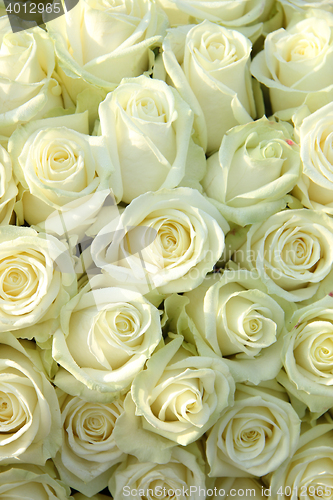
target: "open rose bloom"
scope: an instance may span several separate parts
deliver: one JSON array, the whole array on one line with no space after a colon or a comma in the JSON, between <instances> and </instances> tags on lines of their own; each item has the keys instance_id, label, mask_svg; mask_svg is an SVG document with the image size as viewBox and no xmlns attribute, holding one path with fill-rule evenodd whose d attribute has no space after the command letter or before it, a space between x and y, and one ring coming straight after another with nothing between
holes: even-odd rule
<instances>
[{"instance_id":1,"label":"open rose bloom","mask_svg":"<svg viewBox=\"0 0 333 500\"><path fill-rule=\"evenodd\" d=\"M0 500L183 500L234 499L307 500L333 500L333 0L56 0L35 6L40 21L34 22L34 3L0 2Z\"/></svg>"}]
</instances>

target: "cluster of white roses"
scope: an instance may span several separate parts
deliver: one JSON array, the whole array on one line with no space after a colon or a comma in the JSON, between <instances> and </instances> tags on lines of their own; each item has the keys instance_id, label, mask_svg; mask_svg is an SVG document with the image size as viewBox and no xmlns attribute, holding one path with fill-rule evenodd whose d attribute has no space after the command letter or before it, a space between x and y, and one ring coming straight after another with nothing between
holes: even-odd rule
<instances>
[{"instance_id":1,"label":"cluster of white roses","mask_svg":"<svg viewBox=\"0 0 333 500\"><path fill-rule=\"evenodd\" d=\"M0 498L18 500L78 500L173 499L268 498L272 500L333 499L333 0L79 0L72 8L64 1L64 14L57 17L45 10L43 28L14 18L13 4L0 6L0 320Z\"/></svg>"}]
</instances>

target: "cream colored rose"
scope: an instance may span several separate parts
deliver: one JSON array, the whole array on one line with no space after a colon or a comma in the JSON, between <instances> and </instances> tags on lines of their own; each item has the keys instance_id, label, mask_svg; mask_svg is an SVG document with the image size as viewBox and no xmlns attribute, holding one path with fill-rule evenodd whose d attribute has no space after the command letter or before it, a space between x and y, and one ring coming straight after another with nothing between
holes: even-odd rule
<instances>
[{"instance_id":1,"label":"cream colored rose","mask_svg":"<svg viewBox=\"0 0 333 500\"><path fill-rule=\"evenodd\" d=\"M249 380L254 383L274 378L282 366L280 355L282 342L281 335L285 319L285 315L281 306L271 297L267 293L261 282L258 274L243 270L227 270L222 274L208 275L202 284L192 291L186 293L182 296L174 295L165 299L165 314L169 330L186 335L187 328L191 331L196 342L204 341L218 356L222 356L236 381L244 381ZM282 303L289 315L286 304Z\"/></svg>"},{"instance_id":2,"label":"cream colored rose","mask_svg":"<svg viewBox=\"0 0 333 500\"><path fill-rule=\"evenodd\" d=\"M284 369L277 377L278 381L295 397L303 402L313 412L323 413L333 406L333 356L332 351L333 347L333 300L329 295L325 298L295 312L288 328L288 332L284 339L284 344L282 352L282 358Z\"/></svg>"},{"instance_id":3,"label":"cream colored rose","mask_svg":"<svg viewBox=\"0 0 333 500\"><path fill-rule=\"evenodd\" d=\"M51 109L57 107L63 107L63 102L61 96L61 89L57 81L53 76L55 65L55 59L53 45L47 33L42 29L38 27L14 33L12 31L8 16L0 17L0 87L2 96L0 104L0 134L6 138L22 123L41 117Z\"/></svg>"},{"instance_id":4,"label":"cream colored rose","mask_svg":"<svg viewBox=\"0 0 333 500\"><path fill-rule=\"evenodd\" d=\"M266 286L269 294L275 294L290 301L295 302L306 300L314 296L318 289L319 285L331 272L333 261L333 221L325 214L316 211L304 209L291 210L287 209L270 217L265 222L252 225L247 234L247 242L236 251L233 258L238 264L250 270L257 269L261 279Z\"/></svg>"},{"instance_id":5,"label":"cream colored rose","mask_svg":"<svg viewBox=\"0 0 333 500\"><path fill-rule=\"evenodd\" d=\"M299 148L293 140L293 128L287 123L270 121L264 117L259 120L233 128L224 135L219 151L208 158L207 165L207 172L202 182L206 194L212 199L216 201L215 205L228 220L243 226L263 220L285 207L289 197L287 195L295 185L300 176L301 165L299 152Z\"/></svg>"},{"instance_id":6,"label":"cream colored rose","mask_svg":"<svg viewBox=\"0 0 333 500\"><path fill-rule=\"evenodd\" d=\"M41 359L33 342L25 341L21 343L10 333L0 333L1 348L0 361L0 427L1 439L0 462L3 465L14 463L29 463L43 466L48 458L54 457L61 443L61 428L59 404L55 390L48 380L43 369Z\"/></svg>"},{"instance_id":7,"label":"cream colored rose","mask_svg":"<svg viewBox=\"0 0 333 500\"><path fill-rule=\"evenodd\" d=\"M279 0L280 4L282 5L287 25L289 24L295 14L295 13L299 13L303 14L309 9L318 9L325 10L329 12L333 13L333 6L331 0Z\"/></svg>"},{"instance_id":8,"label":"cream colored rose","mask_svg":"<svg viewBox=\"0 0 333 500\"><path fill-rule=\"evenodd\" d=\"M187 292L185 296L191 300L185 309L194 321L201 333L216 353L225 357L243 352L250 358L255 357L263 349L275 343L284 323L284 313L282 308L270 297L259 289L263 287L258 282L259 288L247 288L255 283L248 271L240 270L238 279L233 272L225 271L223 275L211 275L206 277L204 283L191 292Z\"/></svg>"},{"instance_id":9,"label":"cream colored rose","mask_svg":"<svg viewBox=\"0 0 333 500\"><path fill-rule=\"evenodd\" d=\"M298 448L292 457L279 467L272 475L270 479L270 487L271 493L268 500L286 500L292 498L296 500L331 499L333 494L333 461L332 457L333 435L333 427L332 423L318 423L316 426L302 433L299 442Z\"/></svg>"},{"instance_id":10,"label":"cream colored rose","mask_svg":"<svg viewBox=\"0 0 333 500\"><path fill-rule=\"evenodd\" d=\"M17 187L12 175L12 162L10 157L6 150L0 145L0 225L6 225L14 221L13 209L18 191Z\"/></svg>"},{"instance_id":11,"label":"cream colored rose","mask_svg":"<svg viewBox=\"0 0 333 500\"><path fill-rule=\"evenodd\" d=\"M187 182L200 189L199 181L203 177L206 167L206 162L204 152L199 146L195 145L191 137L193 121L193 114L186 102L181 99L177 91L170 87L164 82L143 76L133 79L124 79L118 87L99 105L99 111L101 126L101 134L105 137L115 164L121 172L124 193L122 199L125 203L129 203L138 196L149 191L155 191L161 188L173 188Z\"/></svg>"},{"instance_id":12,"label":"cream colored rose","mask_svg":"<svg viewBox=\"0 0 333 500\"><path fill-rule=\"evenodd\" d=\"M30 338L34 337L39 341L47 340L55 327L54 323L59 314L61 308L77 290L76 276L68 252L68 248L62 243L51 236L39 233L28 227L2 226L0 232L0 332L27 329L17 334ZM26 328L37 323L49 321L49 327L43 326L40 331L37 327L30 329Z\"/></svg>"},{"instance_id":13,"label":"cream colored rose","mask_svg":"<svg viewBox=\"0 0 333 500\"><path fill-rule=\"evenodd\" d=\"M163 60L168 76L184 100L188 102L195 115L194 125L198 143L210 154L219 149L224 133L233 126L251 121L255 114L249 65L251 47L251 43L247 38L237 31L233 31L205 20L199 25L170 29L163 43Z\"/></svg>"},{"instance_id":14,"label":"cream colored rose","mask_svg":"<svg viewBox=\"0 0 333 500\"><path fill-rule=\"evenodd\" d=\"M44 500L71 500L70 489L67 485L58 480L52 463L48 461L45 467L39 467L35 465L21 464L23 465L14 465L10 467L2 468L0 475L0 497L4 499L7 498L13 500L29 500L33 499Z\"/></svg>"},{"instance_id":15,"label":"cream colored rose","mask_svg":"<svg viewBox=\"0 0 333 500\"><path fill-rule=\"evenodd\" d=\"M114 89L124 77L134 77L140 75L149 68L149 49L159 44L164 33L167 21L163 12L157 8L154 2L150 0L82 0L72 9L56 19L46 23L47 29L55 43L55 50L59 65L59 73L72 99L76 102L77 94L89 87L101 88L106 92ZM43 13L47 22L47 14Z\"/></svg>"},{"instance_id":16,"label":"cream colored rose","mask_svg":"<svg viewBox=\"0 0 333 500\"><path fill-rule=\"evenodd\" d=\"M116 420L123 411L123 397L108 404L90 403L78 397L72 397L64 394L61 401L62 424L62 432L63 438L61 447L54 460L61 478L66 484L90 496L94 495L106 487L110 476L110 468L123 460L125 456L116 445L113 436L113 431Z\"/></svg>"},{"instance_id":17,"label":"cream colored rose","mask_svg":"<svg viewBox=\"0 0 333 500\"><path fill-rule=\"evenodd\" d=\"M230 408L225 409L218 420L209 433L206 445L207 460L210 466L210 476L216 477L227 477L262 476L277 469L285 460L293 454L297 446L300 432L300 421L287 396L276 382L272 381L263 388L239 384L236 388L234 405Z\"/></svg>"},{"instance_id":18,"label":"cream colored rose","mask_svg":"<svg viewBox=\"0 0 333 500\"><path fill-rule=\"evenodd\" d=\"M151 460L158 463L165 463L169 461L172 448L176 443L185 446L197 440L217 421L222 410L232 404L235 385L227 366L220 357L197 355L194 348L183 343L183 337L178 335L163 347L156 351L147 363L147 368L139 373L132 382L131 393L125 398L125 412L118 418L114 433L115 439L120 449L135 456L141 461ZM132 429L131 437L126 434L128 427Z\"/></svg>"},{"instance_id":19,"label":"cream colored rose","mask_svg":"<svg viewBox=\"0 0 333 500\"><path fill-rule=\"evenodd\" d=\"M118 220L109 223L109 220L101 218L100 222L102 229L92 243L91 250L95 264L107 273L110 285L120 284L140 290L144 293L157 290L160 294L187 291L194 288L203 281L204 277L212 268L221 255L224 247L224 234L229 231L229 226L220 214L197 190L188 188L176 188L171 190L164 189L153 193L147 193L135 199L125 209Z\"/></svg>"},{"instance_id":20,"label":"cream colored rose","mask_svg":"<svg viewBox=\"0 0 333 500\"><path fill-rule=\"evenodd\" d=\"M248 478L217 478L214 484L214 488L216 488L216 494L212 495L212 500L224 499L232 497L238 500L244 496L249 496L255 500L265 498L263 492L266 488L263 487L256 479Z\"/></svg>"},{"instance_id":21,"label":"cream colored rose","mask_svg":"<svg viewBox=\"0 0 333 500\"><path fill-rule=\"evenodd\" d=\"M331 215L333 214L333 103L330 103L304 119L299 129L300 141L300 152L303 165L303 174L296 186L293 193L302 203L305 207L323 211Z\"/></svg>"},{"instance_id":22,"label":"cream colored rose","mask_svg":"<svg viewBox=\"0 0 333 500\"><path fill-rule=\"evenodd\" d=\"M88 112L50 118L29 123L15 131L9 140L8 149L13 159L14 174L19 182L19 199L15 208L19 223L38 224L42 222L56 210L60 212L66 209L66 205L75 201L78 208L78 200L85 201L87 196L100 191L112 188L118 202L121 198L122 191L120 173L113 165L105 140L101 137L93 137L89 135Z\"/></svg>"},{"instance_id":23,"label":"cream colored rose","mask_svg":"<svg viewBox=\"0 0 333 500\"><path fill-rule=\"evenodd\" d=\"M263 22L275 15L274 0L256 0L249 2L246 0L242 0L235 2L231 0L211 0L207 1L203 0L157 0L168 16L171 26L176 26L194 23L198 23L206 19L231 29L235 29L255 41L265 29ZM279 23L278 28L282 25Z\"/></svg>"},{"instance_id":24,"label":"cream colored rose","mask_svg":"<svg viewBox=\"0 0 333 500\"><path fill-rule=\"evenodd\" d=\"M198 448L194 445L184 448L174 447L169 463L163 464L157 464L153 462L139 462L135 457L128 455L126 460L120 465L112 475L109 482L109 489L114 498L118 500L123 500L128 497L142 499L148 498L152 500L158 498L179 500L187 498L191 498L191 500L199 500L205 490L205 482L204 465Z\"/></svg>"},{"instance_id":25,"label":"cream colored rose","mask_svg":"<svg viewBox=\"0 0 333 500\"><path fill-rule=\"evenodd\" d=\"M161 339L162 335L158 310L139 294L128 290L117 288L101 288L96 285L96 289L91 290L89 284L61 310L61 328L56 331L53 338L52 356L60 366L55 378L55 384L69 394L75 396L81 396L88 401L110 403L129 387L136 374L142 370L145 362L150 356Z\"/></svg>"},{"instance_id":26,"label":"cream colored rose","mask_svg":"<svg viewBox=\"0 0 333 500\"><path fill-rule=\"evenodd\" d=\"M306 18L291 24L287 28L275 31L267 36L264 49L254 59L251 65L252 75L269 89L273 112L286 111L282 116L289 120L295 109L306 103L315 111L332 100L333 94L333 75L329 69L333 64L333 14L318 10L309 10L306 14Z\"/></svg>"}]
</instances>

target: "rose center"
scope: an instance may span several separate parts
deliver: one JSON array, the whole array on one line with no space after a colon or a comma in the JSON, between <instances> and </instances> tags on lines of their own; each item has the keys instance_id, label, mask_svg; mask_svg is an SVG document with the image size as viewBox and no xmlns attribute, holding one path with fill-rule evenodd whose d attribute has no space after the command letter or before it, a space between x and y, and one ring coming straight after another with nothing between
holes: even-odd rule
<instances>
[{"instance_id":1,"label":"rose center","mask_svg":"<svg viewBox=\"0 0 333 500\"><path fill-rule=\"evenodd\" d=\"M262 146L262 154L263 158L281 158L283 154L283 150L281 145L277 142L271 142Z\"/></svg>"},{"instance_id":2,"label":"rose center","mask_svg":"<svg viewBox=\"0 0 333 500\"><path fill-rule=\"evenodd\" d=\"M53 157L53 160L58 163L62 163L66 160L68 160L69 156L68 151L57 152Z\"/></svg>"},{"instance_id":3,"label":"rose center","mask_svg":"<svg viewBox=\"0 0 333 500\"><path fill-rule=\"evenodd\" d=\"M11 402L7 399L9 398L4 399L6 396L3 395L0 400L0 420L6 420L12 416L12 407Z\"/></svg>"},{"instance_id":4,"label":"rose center","mask_svg":"<svg viewBox=\"0 0 333 500\"><path fill-rule=\"evenodd\" d=\"M127 114L132 117L141 119L148 122L165 123L168 121L163 104L158 99L156 100L152 97L145 95L137 94L130 98L127 104L125 109Z\"/></svg>"},{"instance_id":5,"label":"rose center","mask_svg":"<svg viewBox=\"0 0 333 500\"><path fill-rule=\"evenodd\" d=\"M229 423L226 427L223 433L223 439L226 440L230 432L233 437L234 448L236 452L244 453L253 453L257 456L263 451L268 441L272 438L274 430L274 426L269 414L265 408L257 407L255 414L252 417L250 408L242 409ZM264 415L263 419L259 416Z\"/></svg>"},{"instance_id":6,"label":"rose center","mask_svg":"<svg viewBox=\"0 0 333 500\"><path fill-rule=\"evenodd\" d=\"M174 249L177 245L177 240L174 234L164 229L160 234L160 240L164 249L172 253Z\"/></svg>"},{"instance_id":7,"label":"rose center","mask_svg":"<svg viewBox=\"0 0 333 500\"><path fill-rule=\"evenodd\" d=\"M0 281L1 285L0 295L3 298L22 298L28 294L35 293L38 283L35 271L29 264L23 263L18 267L11 267L8 262L7 264L9 268L5 269L5 260L2 267L0 263ZM1 277L1 268L4 268Z\"/></svg>"},{"instance_id":8,"label":"rose center","mask_svg":"<svg viewBox=\"0 0 333 500\"><path fill-rule=\"evenodd\" d=\"M117 330L123 334L132 334L135 329L133 324L133 320L130 320L132 319L127 317L127 318L122 315L120 315L116 318L115 323Z\"/></svg>"},{"instance_id":9,"label":"rose center","mask_svg":"<svg viewBox=\"0 0 333 500\"><path fill-rule=\"evenodd\" d=\"M25 425L26 421L26 415L22 406L16 396L12 394L8 394L0 391L0 433L11 433L15 432Z\"/></svg>"},{"instance_id":10,"label":"rose center","mask_svg":"<svg viewBox=\"0 0 333 500\"><path fill-rule=\"evenodd\" d=\"M301 236L294 238L292 233L288 239L283 249L282 255L284 262L290 265L295 266L301 267L305 266L308 270L312 271L315 269L316 261L315 256L317 252L315 251L316 245L312 238L307 235Z\"/></svg>"},{"instance_id":11,"label":"rose center","mask_svg":"<svg viewBox=\"0 0 333 500\"><path fill-rule=\"evenodd\" d=\"M117 400L110 404L90 403L85 402L79 398L73 398L68 403L70 408L65 418L64 426L67 431L71 428L74 436L82 442L82 444L87 443L93 444L99 442L109 440L111 436L117 419L123 411L123 400Z\"/></svg>"},{"instance_id":12,"label":"rose center","mask_svg":"<svg viewBox=\"0 0 333 500\"><path fill-rule=\"evenodd\" d=\"M186 382L179 381L166 386L166 387L155 400L151 407L152 412L162 421L171 422L175 421L190 422L194 425L200 426L206 418L203 411L204 388L201 380L191 379Z\"/></svg>"},{"instance_id":13,"label":"rose center","mask_svg":"<svg viewBox=\"0 0 333 500\"><path fill-rule=\"evenodd\" d=\"M152 98L143 98L139 103L139 105L141 109L144 114L149 116L153 116L155 117L159 115L159 113L155 103Z\"/></svg>"},{"instance_id":14,"label":"rose center","mask_svg":"<svg viewBox=\"0 0 333 500\"><path fill-rule=\"evenodd\" d=\"M60 147L59 144L55 144L54 147L50 147L46 154L46 158L44 159L49 165L51 170L50 174L53 170L56 173L60 173L66 171L70 169L77 164L78 160L78 155L73 151L66 147Z\"/></svg>"},{"instance_id":15,"label":"rose center","mask_svg":"<svg viewBox=\"0 0 333 500\"><path fill-rule=\"evenodd\" d=\"M93 432L97 431L101 429L105 423L105 419L101 418L103 417L99 417L93 416L95 417L90 417L85 421L84 425L85 429L89 432L93 431Z\"/></svg>"},{"instance_id":16,"label":"rose center","mask_svg":"<svg viewBox=\"0 0 333 500\"><path fill-rule=\"evenodd\" d=\"M250 423L242 429L236 435L234 439L234 443L235 449L239 452L243 453L247 451L250 452L256 451L256 454L260 453L260 450L264 449L267 435L266 430L261 426L249 427Z\"/></svg>"},{"instance_id":17,"label":"rose center","mask_svg":"<svg viewBox=\"0 0 333 500\"><path fill-rule=\"evenodd\" d=\"M135 345L138 343L137 335L141 330L141 323L140 319L137 315L133 315L130 311L116 312L111 311L107 311L105 317L110 329L121 341L129 345Z\"/></svg>"},{"instance_id":18,"label":"rose center","mask_svg":"<svg viewBox=\"0 0 333 500\"><path fill-rule=\"evenodd\" d=\"M218 33L208 36L205 41L204 50L201 50L201 54L206 56L212 63L219 63L223 62L224 65L233 63L233 62L237 61L237 52L236 48L228 39L225 35Z\"/></svg>"},{"instance_id":19,"label":"rose center","mask_svg":"<svg viewBox=\"0 0 333 500\"><path fill-rule=\"evenodd\" d=\"M26 282L27 278L26 275L18 270L14 270L9 272L5 278L3 283L3 287L4 291L8 294L8 293L12 292L12 288L14 287L15 291Z\"/></svg>"},{"instance_id":20,"label":"rose center","mask_svg":"<svg viewBox=\"0 0 333 500\"><path fill-rule=\"evenodd\" d=\"M295 35L295 37L292 37L287 47L288 52L286 58L287 62L293 61L294 62L301 61L305 59L310 59L315 57L319 54L322 49L322 45L320 40L317 36L312 33L307 33L306 39L300 35Z\"/></svg>"},{"instance_id":21,"label":"rose center","mask_svg":"<svg viewBox=\"0 0 333 500\"><path fill-rule=\"evenodd\" d=\"M290 250L291 254L290 256L292 261L297 265L301 265L304 261L307 255L307 246L303 239L295 239L290 246Z\"/></svg>"},{"instance_id":22,"label":"rose center","mask_svg":"<svg viewBox=\"0 0 333 500\"><path fill-rule=\"evenodd\" d=\"M101 413L95 413L86 415L84 419L82 427L83 427L84 433L82 436L84 441L87 441L91 443L97 442L104 441L109 438L112 432L114 426L112 421L106 417ZM78 421L76 421L76 430L75 434L81 437L81 433L78 427Z\"/></svg>"},{"instance_id":23,"label":"rose center","mask_svg":"<svg viewBox=\"0 0 333 500\"><path fill-rule=\"evenodd\" d=\"M262 328L262 322L260 319L256 318L246 318L243 323L243 327L246 334L250 336L254 334L259 332Z\"/></svg>"},{"instance_id":24,"label":"rose center","mask_svg":"<svg viewBox=\"0 0 333 500\"><path fill-rule=\"evenodd\" d=\"M176 222L171 223L166 223L162 225L157 234L164 259L177 259L184 255L188 249L190 242L190 237L186 229L180 224Z\"/></svg>"},{"instance_id":25,"label":"rose center","mask_svg":"<svg viewBox=\"0 0 333 500\"><path fill-rule=\"evenodd\" d=\"M100 311L95 318L91 330L91 348L95 355L97 360L107 368L115 369L123 365L137 350L142 345L145 330L142 324L142 317L138 309L128 304L118 303L115 305L110 305L108 309Z\"/></svg>"},{"instance_id":26,"label":"rose center","mask_svg":"<svg viewBox=\"0 0 333 500\"><path fill-rule=\"evenodd\" d=\"M240 437L241 441L245 444L249 444L247 443L253 444L254 442L259 440L261 436L261 433L256 429L251 429L242 432Z\"/></svg>"},{"instance_id":27,"label":"rose center","mask_svg":"<svg viewBox=\"0 0 333 500\"><path fill-rule=\"evenodd\" d=\"M322 364L327 365L328 370L332 371L333 367L333 342L332 338L325 338L325 340L320 344L316 346L312 355L313 360L319 369L325 370Z\"/></svg>"},{"instance_id":28,"label":"rose center","mask_svg":"<svg viewBox=\"0 0 333 500\"><path fill-rule=\"evenodd\" d=\"M224 58L225 52L225 48L223 44L216 42L214 42L210 44L208 48L208 52L212 61L221 60Z\"/></svg>"}]
</instances>

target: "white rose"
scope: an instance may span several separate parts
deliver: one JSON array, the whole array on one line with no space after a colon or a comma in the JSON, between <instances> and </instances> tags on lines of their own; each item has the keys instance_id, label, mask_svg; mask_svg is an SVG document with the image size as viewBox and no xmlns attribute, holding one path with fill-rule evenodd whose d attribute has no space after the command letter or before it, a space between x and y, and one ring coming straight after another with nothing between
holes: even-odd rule
<instances>
[{"instance_id":1,"label":"white rose","mask_svg":"<svg viewBox=\"0 0 333 500\"><path fill-rule=\"evenodd\" d=\"M255 500L265 498L264 493L263 494L264 489L256 479L248 478L217 478L214 484L214 488L216 488L216 494L212 495L212 500L224 499L232 497L236 500L240 500L244 496L249 496Z\"/></svg>"},{"instance_id":2,"label":"white rose","mask_svg":"<svg viewBox=\"0 0 333 500\"><path fill-rule=\"evenodd\" d=\"M192 1L186 0L157 0L168 16L171 26L190 24L196 22L198 23L206 19L229 28L238 30L248 37L255 41L265 29L262 23L275 15L275 4L274 0L256 0L249 2L246 0L240 0L236 2L229 0L207 0L196 0ZM282 18L279 14L279 27L281 26Z\"/></svg>"},{"instance_id":3,"label":"white rose","mask_svg":"<svg viewBox=\"0 0 333 500\"><path fill-rule=\"evenodd\" d=\"M187 445L197 440L217 421L222 410L232 404L235 385L227 366L221 358L196 355L193 346L183 345L183 336L176 337L157 351L147 363L147 368L139 373L132 382L131 393L125 398L125 411L117 421L114 432L115 439L120 449L135 456L141 461L151 460L161 464L169 461L172 448L176 444ZM130 437L126 432L127 428L133 429Z\"/></svg>"},{"instance_id":4,"label":"white rose","mask_svg":"<svg viewBox=\"0 0 333 500\"><path fill-rule=\"evenodd\" d=\"M135 457L128 455L126 461L121 464L112 475L109 482L109 489L114 498L118 500L124 500L129 496L140 499L155 499L155 498L180 500L187 498L191 498L191 500L199 500L202 496L202 492L205 491L205 479L203 459L200 456L200 451L194 445L183 449L179 447L173 447L171 458L169 462L165 464L157 464L153 462L139 462Z\"/></svg>"},{"instance_id":5,"label":"white rose","mask_svg":"<svg viewBox=\"0 0 333 500\"><path fill-rule=\"evenodd\" d=\"M61 308L76 291L77 284L76 277L66 246L51 236L36 232L35 230L26 227L2 226L0 230L0 331L17 330L25 329L24 337L35 338L40 341L46 340L52 332L53 324L58 317ZM45 327L46 323L38 330L36 323L47 321L51 324L50 328ZM34 328L27 328L34 324ZM23 331L17 334L22 335Z\"/></svg>"},{"instance_id":6,"label":"white rose","mask_svg":"<svg viewBox=\"0 0 333 500\"><path fill-rule=\"evenodd\" d=\"M239 384L236 389L235 396L235 402L232 408L226 408L209 433L206 445L207 460L211 469L209 475L214 477L219 476L225 477L262 476L273 471L294 453L298 443L300 428L300 420L285 394L276 382L272 381L267 387L253 387Z\"/></svg>"},{"instance_id":7,"label":"white rose","mask_svg":"<svg viewBox=\"0 0 333 500\"><path fill-rule=\"evenodd\" d=\"M15 465L11 467L2 468L0 475L0 495L3 499L8 498L12 500L31 500L32 498L37 500L71 500L74 498L70 496L70 488L56 478L54 468L49 461L44 468L33 465L23 464L19 466Z\"/></svg>"},{"instance_id":8,"label":"white rose","mask_svg":"<svg viewBox=\"0 0 333 500\"><path fill-rule=\"evenodd\" d=\"M133 79L124 79L121 83L99 106L99 111L102 135L105 136L115 165L119 166L123 182L123 202L129 203L138 196L148 191L155 191L161 188L174 188L187 179L193 182L200 180L204 174L206 166L204 151L200 147L195 145L191 138L193 119L193 114L188 105L182 100L177 92L162 81L143 76ZM198 181L197 188L201 189Z\"/></svg>"},{"instance_id":9,"label":"white rose","mask_svg":"<svg viewBox=\"0 0 333 500\"><path fill-rule=\"evenodd\" d=\"M207 276L202 284L192 291L186 293L182 296L174 295L167 298L164 303L165 315L163 322L167 321L168 329L187 336L189 329L194 336L194 342L199 343L201 338L218 356L223 356L225 362L236 381L240 382L248 380L254 383L274 378L282 366L280 355L282 340L281 335L285 319L284 311L276 301L268 295L257 274L244 270L226 270L223 275L217 274Z\"/></svg>"},{"instance_id":10,"label":"white rose","mask_svg":"<svg viewBox=\"0 0 333 500\"><path fill-rule=\"evenodd\" d=\"M17 195L18 191L17 187L12 175L12 162L10 157L6 150L0 145L0 225L6 225L13 222L13 210Z\"/></svg>"},{"instance_id":11,"label":"white rose","mask_svg":"<svg viewBox=\"0 0 333 500\"><path fill-rule=\"evenodd\" d=\"M152 193L147 193L135 199L125 209L118 220L111 223L106 219L103 228L103 218L101 221L102 229L92 243L91 250L95 264L108 274L110 284L117 283L136 288L144 292L155 289L162 294L187 291L194 288L203 281L204 277L212 268L221 255L224 247L224 234L229 230L229 226L220 214L197 190L188 188L177 188L170 190L165 189Z\"/></svg>"},{"instance_id":12,"label":"white rose","mask_svg":"<svg viewBox=\"0 0 333 500\"><path fill-rule=\"evenodd\" d=\"M291 498L294 500L308 500L324 498L331 499L333 494L333 481L332 483L333 469L332 451L333 441L333 427L332 423L319 423L314 427L306 431L301 435L298 448L294 455L277 469L272 475L270 481L270 500L286 500Z\"/></svg>"},{"instance_id":13,"label":"white rose","mask_svg":"<svg viewBox=\"0 0 333 500\"><path fill-rule=\"evenodd\" d=\"M303 209L291 210L287 209L270 217L265 222L252 225L247 234L247 242L235 252L233 259L242 266L250 270L257 269L261 279L266 286L269 294L275 294L289 301L297 302L309 299L315 295L321 282L328 276L332 268L333 260L333 221L325 214L311 210Z\"/></svg>"},{"instance_id":14,"label":"white rose","mask_svg":"<svg viewBox=\"0 0 333 500\"><path fill-rule=\"evenodd\" d=\"M164 13L158 9L152 0L119 0L115 2L111 0L81 0L75 7L56 19L46 23L48 31L55 43L55 50L59 64L59 73L72 99L76 101L78 93L92 86L104 89L105 92L112 90L119 84L122 78L139 76L149 68L149 49L161 42L161 36L164 32L167 23ZM46 22L48 14L44 14Z\"/></svg>"},{"instance_id":15,"label":"white rose","mask_svg":"<svg viewBox=\"0 0 333 500\"><path fill-rule=\"evenodd\" d=\"M303 165L303 174L296 187L293 193L302 203L305 207L317 210L321 210L333 216L333 142L332 138L333 134L333 103L330 103L304 119L299 129L300 143L300 153Z\"/></svg>"},{"instance_id":16,"label":"white rose","mask_svg":"<svg viewBox=\"0 0 333 500\"><path fill-rule=\"evenodd\" d=\"M184 100L188 102L195 115L194 125L198 143L210 154L216 151L220 146L223 134L233 126L251 121L255 114L249 65L251 48L251 43L247 38L237 31L233 31L205 20L199 25L170 29L163 43L163 61L167 72L172 82Z\"/></svg>"},{"instance_id":17,"label":"white rose","mask_svg":"<svg viewBox=\"0 0 333 500\"><path fill-rule=\"evenodd\" d=\"M39 27L33 28L16 33L12 32L8 16L0 17L0 87L3 97L0 103L0 133L7 138L22 123L41 117L51 109L57 107L63 107L63 102L61 96L61 89L57 81L53 77L55 65L55 59L53 45L47 33Z\"/></svg>"},{"instance_id":18,"label":"white rose","mask_svg":"<svg viewBox=\"0 0 333 500\"><path fill-rule=\"evenodd\" d=\"M61 405L62 421L62 432L63 438L61 447L54 460L56 466L63 481L72 487L90 496L94 495L106 487L110 476L110 468L123 460L125 456L116 445L113 436L113 430L116 420L123 411L123 397L108 404L90 403L80 398L64 394Z\"/></svg>"},{"instance_id":19,"label":"white rose","mask_svg":"<svg viewBox=\"0 0 333 500\"><path fill-rule=\"evenodd\" d=\"M284 345L281 353L285 372L283 370L277 377L278 381L295 397L307 405L312 412L323 413L333 406L333 358L332 353L333 331L333 300L329 295L325 298L295 312L288 328L288 332L284 338Z\"/></svg>"},{"instance_id":20,"label":"white rose","mask_svg":"<svg viewBox=\"0 0 333 500\"><path fill-rule=\"evenodd\" d=\"M19 199L15 208L19 223L38 224L42 222L56 210L62 212L68 203L82 199L93 193L112 188L118 202L122 193L120 173L114 169L105 140L101 137L93 137L89 135L88 112L51 118L28 123L16 130L9 140L8 149L13 160L14 173L19 183Z\"/></svg>"},{"instance_id":21,"label":"white rose","mask_svg":"<svg viewBox=\"0 0 333 500\"><path fill-rule=\"evenodd\" d=\"M81 396L89 401L108 403L112 401L128 388L137 373L141 371L145 362L150 356L161 339L162 335L158 310L139 294L131 291L118 288L97 288L91 291L89 283L85 288L64 307L61 312L61 328L56 331L53 337L52 357L61 365L55 377L55 384L67 393L76 396Z\"/></svg>"},{"instance_id":22,"label":"white rose","mask_svg":"<svg viewBox=\"0 0 333 500\"><path fill-rule=\"evenodd\" d=\"M318 10L311 10L306 13L306 18L291 24L285 29L280 29L268 35L265 41L265 48L254 59L251 65L251 71L254 77L268 88L273 112L286 111L281 116L289 120L294 109L299 107L305 103L312 107L313 112L332 100L333 94L333 75L329 69L333 64L333 14Z\"/></svg>"},{"instance_id":23,"label":"white rose","mask_svg":"<svg viewBox=\"0 0 333 500\"><path fill-rule=\"evenodd\" d=\"M331 0L279 0L279 3L282 5L287 25L289 24L296 12L297 13L305 13L309 9L318 9L325 10L329 12L333 13L333 6Z\"/></svg>"},{"instance_id":24,"label":"white rose","mask_svg":"<svg viewBox=\"0 0 333 500\"><path fill-rule=\"evenodd\" d=\"M33 342L28 341L18 342L11 333L0 333L1 346L0 363L1 384L0 382L1 437L0 464L7 464L20 462L44 465L47 459L54 456L61 443L60 412L58 399L54 388L47 379L43 369L41 359Z\"/></svg>"},{"instance_id":25,"label":"white rose","mask_svg":"<svg viewBox=\"0 0 333 500\"><path fill-rule=\"evenodd\" d=\"M289 197L287 195L295 185L300 175L301 166L299 148L293 140L293 128L287 123L270 121L265 116L259 120L233 128L224 135L219 151L208 158L207 165L207 172L202 182L206 194L212 199L216 201L215 205L228 220L243 226L263 220L285 207Z\"/></svg>"}]
</instances>

